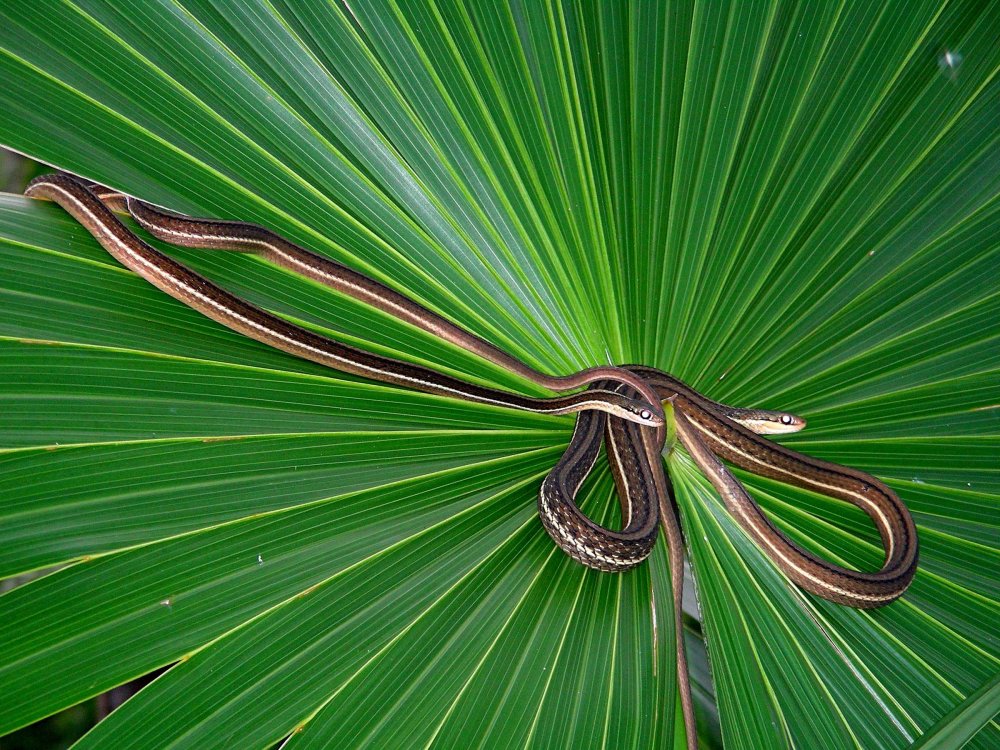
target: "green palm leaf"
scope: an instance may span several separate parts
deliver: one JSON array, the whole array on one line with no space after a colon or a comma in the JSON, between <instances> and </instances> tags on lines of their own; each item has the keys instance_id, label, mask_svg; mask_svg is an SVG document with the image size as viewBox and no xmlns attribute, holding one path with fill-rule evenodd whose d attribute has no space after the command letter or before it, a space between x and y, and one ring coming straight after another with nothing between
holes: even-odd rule
<instances>
[{"instance_id":1,"label":"green palm leaf","mask_svg":"<svg viewBox=\"0 0 1000 750\"><path fill-rule=\"evenodd\" d=\"M13 4L0 8L0 143L36 158L184 212L254 221L383 280L542 369L558 374L609 361L655 364L727 403L791 409L811 421L788 445L881 476L907 501L921 530L921 568L907 596L886 609L861 613L795 590L738 528L683 452L668 456L684 520L711 670L694 659L704 742L736 747L906 747L928 732L925 746L996 747L1000 648L997 527L1000 316L1000 59L995 48L1000 9L990 3L784 4L524 2L230 3L161 1L120 7L99 2ZM267 349L204 319L123 270L56 206L0 196L0 576L50 571L0 597L0 735L168 664L172 667L92 731L80 747L265 747L288 738L287 747L668 747L680 733L665 549L640 569L618 577L586 571L555 549L534 516L536 488L567 442L572 421L472 405L362 382ZM501 387L532 391L503 370L250 256L170 251L253 302L352 343ZM800 543L844 565L877 567L877 533L855 508L750 477L747 484L780 527ZM610 476L603 470L587 491L590 512L612 521Z\"/></svg>"}]
</instances>

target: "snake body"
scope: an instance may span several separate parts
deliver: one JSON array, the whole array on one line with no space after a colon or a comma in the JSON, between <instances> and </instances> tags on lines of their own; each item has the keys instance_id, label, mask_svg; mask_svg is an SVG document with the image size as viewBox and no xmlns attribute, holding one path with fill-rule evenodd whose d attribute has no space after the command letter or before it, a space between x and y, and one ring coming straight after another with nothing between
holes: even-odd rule
<instances>
[{"instance_id":1,"label":"snake body","mask_svg":"<svg viewBox=\"0 0 1000 750\"><path fill-rule=\"evenodd\" d=\"M297 245L266 228L243 222L198 219L170 212L120 192L58 172L34 179L25 194L55 201L77 219L121 263L173 297L238 332L292 354L352 374L449 397L542 413L578 415L566 452L542 481L538 501L539 516L551 537L570 557L591 568L617 572L637 566L651 554L661 525L666 533L673 591L680 694L689 747L696 748L693 709L681 632L681 606L684 542L678 511L662 458L665 434L662 402L672 404L677 438L723 499L732 516L776 566L800 587L827 600L857 608L880 607L898 598L910 584L918 563L918 542L915 525L905 505L890 488L868 473L811 458L766 440L761 435L798 431L806 422L787 412L736 408L710 400L668 373L647 366L595 367L567 376L546 375L376 280ZM129 213L142 227L161 240L190 247L252 253L375 307L481 357L548 390L562 393L581 388L588 390L545 400L474 385L423 367L356 349L295 325L245 301L143 242L114 213ZM796 544L774 525L720 458L749 471L856 505L873 519L886 554L880 571L856 572L829 562ZM577 507L576 495L597 459L604 440L622 510L622 529L610 529L594 522Z\"/></svg>"},{"instance_id":2,"label":"snake body","mask_svg":"<svg viewBox=\"0 0 1000 750\"><path fill-rule=\"evenodd\" d=\"M651 552L657 538L659 494L653 471L663 461L658 457L663 446L662 436L643 429L634 430L627 424L593 411L579 413L569 445L561 458L544 479L539 494L539 514L550 535L568 554L589 567L610 572L625 571L643 562ZM594 466L600 449L602 433L618 494L624 526L621 531L610 530L595 523L581 511L575 499L580 487ZM700 397L699 407L720 418L735 422L754 434L772 434L797 431L806 425L804 420L786 412L732 407ZM628 365L628 369L648 381L664 401L674 401L681 393L698 394L673 376L653 368ZM622 384L606 383L599 386L611 389L628 388ZM766 446L774 446L770 441L759 441Z\"/></svg>"},{"instance_id":3,"label":"snake body","mask_svg":"<svg viewBox=\"0 0 1000 750\"><path fill-rule=\"evenodd\" d=\"M620 382L630 385L637 393L631 416L625 417L641 423L656 426L662 423L662 413L656 395L644 381L623 368L613 367L592 367L570 375L555 376L540 372L515 357L384 284L337 262L301 247L265 227L246 222L201 219L177 214L102 186L92 184L91 191L113 210L130 214L142 227L161 240L180 246L253 253L278 266L299 274L382 311L468 351L548 390L562 392L583 388L596 382ZM622 416L621 411L595 407ZM650 416L643 414L647 409L655 413Z\"/></svg>"},{"instance_id":4,"label":"snake body","mask_svg":"<svg viewBox=\"0 0 1000 750\"><path fill-rule=\"evenodd\" d=\"M163 254L139 238L124 225L86 182L67 174L57 173L36 178L25 191L25 195L49 199L59 204L87 229L113 257L163 291L212 319L244 335L297 356L354 375L449 397L546 414L566 414L588 409L600 409L618 417L652 426L663 425L662 409L647 385L622 371L620 376L638 384L650 394L650 401L635 401L615 393L591 390L556 398L540 399L474 385L420 366L357 349L291 323L241 299L189 268ZM596 371L585 371L569 378L572 387L619 376L617 368L600 368ZM113 194L105 196L113 206L119 204Z\"/></svg>"}]
</instances>

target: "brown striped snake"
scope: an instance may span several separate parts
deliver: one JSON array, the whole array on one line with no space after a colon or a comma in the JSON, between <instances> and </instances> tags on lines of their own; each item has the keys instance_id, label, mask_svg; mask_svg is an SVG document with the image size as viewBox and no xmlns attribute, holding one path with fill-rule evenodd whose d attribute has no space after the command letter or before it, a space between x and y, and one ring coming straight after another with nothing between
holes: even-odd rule
<instances>
[{"instance_id":1,"label":"brown striped snake","mask_svg":"<svg viewBox=\"0 0 1000 750\"><path fill-rule=\"evenodd\" d=\"M236 331L294 355L355 375L464 400L548 414L578 413L568 449L541 484L538 507L543 525L558 545L580 563L603 571L623 571L642 563L651 552L661 523L667 536L674 601L679 683L689 747L696 747L693 712L681 628L681 604L684 542L677 510L661 456L666 435L661 403L672 403L677 438L721 496L732 516L780 570L803 589L833 602L860 608L880 607L896 599L906 590L915 572L918 555L917 531L906 507L891 489L867 473L808 457L764 439L759 435L798 431L806 422L785 412L734 408L709 400L667 373L645 366L599 367L560 377L542 373L379 282L303 248L262 227L242 222L197 219L168 212L119 192L60 173L35 178L26 191L29 196L53 200L75 217L118 261L175 298ZM473 353L551 391L564 392L588 386L587 390L555 398L539 399L473 385L430 369L356 349L292 324L241 299L143 242L114 215L126 212L155 237L177 245L253 253L375 307ZM858 572L829 563L797 545L775 527L719 457L755 474L779 480L856 505L873 519L886 552L882 568L876 573ZM576 494L596 462L603 434L621 505L623 528L618 532L595 523L577 507Z\"/></svg>"}]
</instances>

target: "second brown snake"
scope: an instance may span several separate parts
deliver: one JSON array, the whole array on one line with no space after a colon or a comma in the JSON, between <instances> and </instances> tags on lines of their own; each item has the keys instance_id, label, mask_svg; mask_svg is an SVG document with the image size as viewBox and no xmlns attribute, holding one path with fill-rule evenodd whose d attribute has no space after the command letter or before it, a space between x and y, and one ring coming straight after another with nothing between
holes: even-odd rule
<instances>
[{"instance_id":1,"label":"second brown snake","mask_svg":"<svg viewBox=\"0 0 1000 750\"><path fill-rule=\"evenodd\" d=\"M917 532L906 506L890 488L867 473L808 457L764 439L759 435L800 430L805 421L785 412L735 408L711 401L667 373L646 366L597 367L564 377L544 374L381 283L301 247L260 226L243 222L198 219L169 212L117 191L59 172L34 179L25 194L55 201L77 219L120 262L175 298L233 329L279 349L349 373L454 398L543 413L577 413L577 423L567 450L543 481L539 494L539 515L550 536L567 554L590 568L621 572L639 564L651 553L661 524L667 536L674 604L679 685L689 747L695 747L694 718L681 630L681 604L684 542L677 511L661 457L665 432L661 402L672 402L677 438L719 493L732 516L772 562L800 587L830 601L858 608L882 607L905 592L916 570L918 554ZM128 213L152 235L175 245L252 253L384 311L552 391L563 392L589 386L586 391L549 399L536 399L474 385L423 367L358 350L294 325L239 298L145 243L119 221L113 212ZM777 529L718 457L749 471L852 503L874 520L886 555L881 570L870 574L834 565L800 547ZM612 530L595 523L577 507L576 494L596 462L603 435L622 510L622 530Z\"/></svg>"}]
</instances>

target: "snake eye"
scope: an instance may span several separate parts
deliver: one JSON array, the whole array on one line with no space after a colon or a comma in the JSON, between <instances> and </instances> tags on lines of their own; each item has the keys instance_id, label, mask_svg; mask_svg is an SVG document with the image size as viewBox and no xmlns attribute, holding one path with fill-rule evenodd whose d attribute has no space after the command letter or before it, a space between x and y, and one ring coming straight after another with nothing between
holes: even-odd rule
<instances>
[{"instance_id":1,"label":"snake eye","mask_svg":"<svg viewBox=\"0 0 1000 750\"><path fill-rule=\"evenodd\" d=\"M652 415L650 411L645 409L642 409L639 414L642 419L647 420L651 419Z\"/></svg>"},{"instance_id":2,"label":"snake eye","mask_svg":"<svg viewBox=\"0 0 1000 750\"><path fill-rule=\"evenodd\" d=\"M793 420L790 415L785 414L781 416L780 420L782 424L788 425L792 424Z\"/></svg>"}]
</instances>

